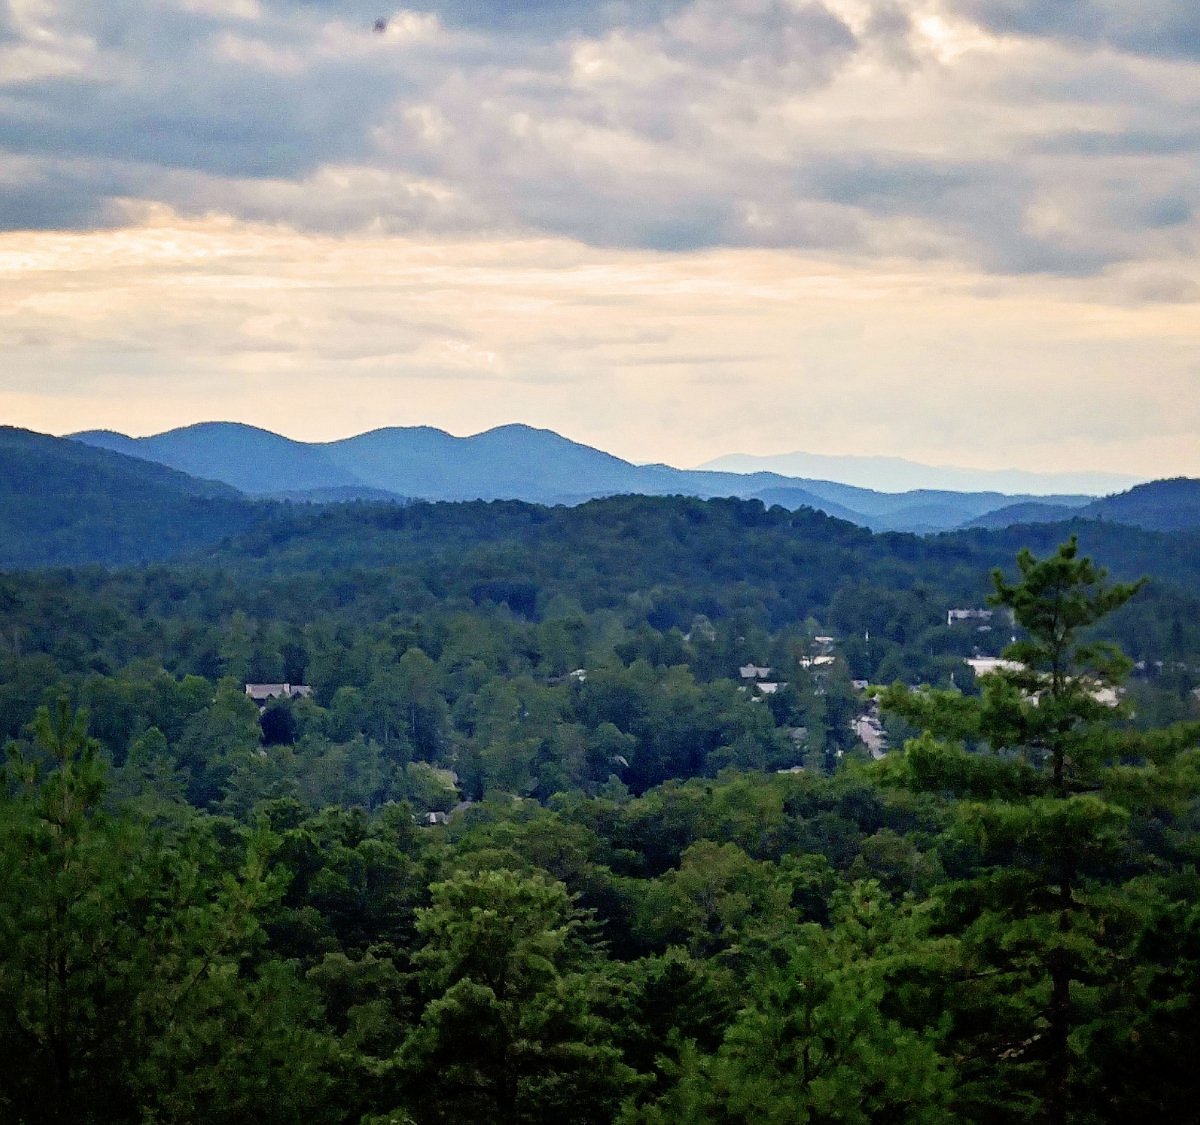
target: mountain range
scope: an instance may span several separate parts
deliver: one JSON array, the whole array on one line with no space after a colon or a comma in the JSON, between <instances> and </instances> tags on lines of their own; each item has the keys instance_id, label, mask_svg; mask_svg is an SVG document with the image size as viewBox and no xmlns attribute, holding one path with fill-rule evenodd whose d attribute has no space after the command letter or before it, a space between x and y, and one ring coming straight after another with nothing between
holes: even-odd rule
<instances>
[{"instance_id":1,"label":"mountain range","mask_svg":"<svg viewBox=\"0 0 1200 1125\"><path fill-rule=\"evenodd\" d=\"M1035 498L929 490L890 494L827 481L796 480L768 474L723 474L634 465L544 431L512 426L472 438L454 438L437 430L381 430L342 442L313 446L245 426L209 424L141 440L108 433L72 440L0 426L0 568L135 563L215 550L223 542L274 541L306 526L303 507L314 506L313 518L358 518L345 501L405 503L409 500L511 497L532 501L582 502L587 497L628 492L743 497L792 509L808 507L849 522L878 529L902 526L961 528L965 543L993 528L1012 528L1022 542L1051 542L1099 521L1119 536L1120 528L1139 527L1155 533L1200 530L1200 480L1181 479L1151 482L1109 497ZM376 506L362 508L363 527L390 518ZM148 454L173 460L189 472L148 459Z\"/></svg>"},{"instance_id":2,"label":"mountain range","mask_svg":"<svg viewBox=\"0 0 1200 1125\"><path fill-rule=\"evenodd\" d=\"M1039 495L928 489L886 492L825 480L789 477L773 472L740 473L710 470L684 470L665 465L638 465L548 431L523 425L504 425L470 437L457 437L433 427L390 427L323 444L302 442L240 423L209 422L139 439L105 430L71 434L76 442L152 461L198 477L224 482L251 496L325 500L333 495L441 500L518 499L547 504L571 504L612 494L735 496L793 508L809 506L873 529L924 532L953 529L1001 508L1021 503L1047 503L1066 509L1081 508L1094 498L1089 494Z\"/></svg>"}]
</instances>

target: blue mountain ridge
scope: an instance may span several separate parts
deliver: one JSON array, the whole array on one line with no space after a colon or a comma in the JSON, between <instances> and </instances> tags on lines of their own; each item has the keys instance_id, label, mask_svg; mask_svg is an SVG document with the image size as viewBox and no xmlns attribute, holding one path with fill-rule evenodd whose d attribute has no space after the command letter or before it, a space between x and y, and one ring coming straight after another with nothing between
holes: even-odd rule
<instances>
[{"instance_id":1,"label":"blue mountain ridge","mask_svg":"<svg viewBox=\"0 0 1200 1125\"><path fill-rule=\"evenodd\" d=\"M637 465L547 430L521 424L500 426L469 437L457 437L435 427L387 427L331 442L306 443L241 423L205 422L138 439L105 430L71 434L73 440L160 463L197 477L225 482L251 496L322 494L385 494L430 500L519 499L542 503L574 503L600 496L627 493L755 498L789 507L811 506L875 530L935 531L954 528L1006 505L1035 501L1079 509L1093 499L1086 495L1036 497L990 492L970 493L925 489L893 494L834 482L785 477L771 472L739 473L680 469L665 465Z\"/></svg>"}]
</instances>

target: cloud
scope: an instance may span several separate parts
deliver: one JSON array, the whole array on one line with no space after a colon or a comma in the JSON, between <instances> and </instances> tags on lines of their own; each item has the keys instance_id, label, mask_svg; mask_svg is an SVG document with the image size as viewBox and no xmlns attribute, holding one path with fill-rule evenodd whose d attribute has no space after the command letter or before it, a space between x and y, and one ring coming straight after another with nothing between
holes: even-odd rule
<instances>
[{"instance_id":1,"label":"cloud","mask_svg":"<svg viewBox=\"0 0 1200 1125\"><path fill-rule=\"evenodd\" d=\"M1153 274L1134 277L1129 286L1134 301L1171 304L1189 304L1200 303L1200 282L1178 274Z\"/></svg>"},{"instance_id":2,"label":"cloud","mask_svg":"<svg viewBox=\"0 0 1200 1125\"><path fill-rule=\"evenodd\" d=\"M1200 59L1200 8L1192 0L1068 0L952 0L951 6L954 11L999 34L1032 36L1061 40L1082 46L1106 46L1117 50L1156 57L1193 60Z\"/></svg>"},{"instance_id":3,"label":"cloud","mask_svg":"<svg viewBox=\"0 0 1200 1125\"><path fill-rule=\"evenodd\" d=\"M1164 276L1195 247L1200 195L1194 164L1200 72L1181 46L1161 73L1153 58L1080 52L1080 45L1113 45L1124 51L1193 26L1192 7L1155 0L1150 10L1101 0L692 0L516 2L446 0L377 11L353 0L47 0L5 10L0 28L0 225L7 229L88 228L121 223L162 205L187 215L224 214L312 231L564 235L588 245L683 253L720 246L775 247L813 253L962 261L998 273L1088 274L1133 260Z\"/></svg>"},{"instance_id":4,"label":"cloud","mask_svg":"<svg viewBox=\"0 0 1200 1125\"><path fill-rule=\"evenodd\" d=\"M654 23L683 5L687 0L433 0L416 0L409 9L435 15L445 26L487 33L517 34L540 39L557 39L565 36L602 34L612 27ZM389 16L386 2L377 14L360 0L264 0L265 6L277 13L301 8L328 16L371 24L375 18Z\"/></svg>"},{"instance_id":5,"label":"cloud","mask_svg":"<svg viewBox=\"0 0 1200 1125\"><path fill-rule=\"evenodd\" d=\"M132 164L252 177L302 175L323 163L363 151L374 115L381 111L380 97L389 101L403 91L405 82L395 59L378 50L339 54L335 29L283 24L252 36L223 26L213 16L154 8L143 14L130 4L104 4L78 13L88 20L84 34L90 46L86 69L66 76L53 75L8 83L0 95L4 145L11 153L119 160Z\"/></svg>"},{"instance_id":6,"label":"cloud","mask_svg":"<svg viewBox=\"0 0 1200 1125\"><path fill-rule=\"evenodd\" d=\"M1018 211L1029 189L1005 165L880 154L859 154L850 158L828 153L810 168L801 169L798 174L802 189L827 200L851 204L881 215L899 214L932 217L980 212L994 205L992 191L1011 199L1010 207Z\"/></svg>"},{"instance_id":7,"label":"cloud","mask_svg":"<svg viewBox=\"0 0 1200 1125\"><path fill-rule=\"evenodd\" d=\"M1185 129L1163 130L1135 128L1124 131L1073 129L1037 137L1026 147L1029 152L1060 156L1107 157L1127 156L1140 157L1166 157L1195 154L1200 150L1200 129Z\"/></svg>"},{"instance_id":8,"label":"cloud","mask_svg":"<svg viewBox=\"0 0 1200 1125\"><path fill-rule=\"evenodd\" d=\"M883 0L874 5L862 30L862 38L876 48L891 65L902 71L912 71L920 68L922 62L915 38L915 27L911 12L900 3Z\"/></svg>"},{"instance_id":9,"label":"cloud","mask_svg":"<svg viewBox=\"0 0 1200 1125\"><path fill-rule=\"evenodd\" d=\"M663 49L702 67L718 67L722 73L746 77L797 78L805 86L816 76L822 78L857 45L855 37L845 22L820 2L792 3L782 0L696 0L664 21Z\"/></svg>"},{"instance_id":10,"label":"cloud","mask_svg":"<svg viewBox=\"0 0 1200 1125\"><path fill-rule=\"evenodd\" d=\"M126 217L115 199L124 185L120 175L110 175L106 182L98 168L75 169L68 164L43 163L12 157L0 173L0 230L93 229L121 224Z\"/></svg>"},{"instance_id":11,"label":"cloud","mask_svg":"<svg viewBox=\"0 0 1200 1125\"><path fill-rule=\"evenodd\" d=\"M331 438L385 424L437 424L461 434L513 419L546 426L630 457L692 464L729 448L881 452L981 465L1093 466L1196 473L1200 399L1195 393L1195 271L1123 266L1115 289L1106 277L992 277L986 297L978 295L979 275L936 261L884 264L865 254L852 266L803 258L788 250L717 249L691 253L597 250L568 239L311 234L213 216L186 221L162 212L121 230L0 234L0 347L6 358L0 410L11 422L60 431L106 425L147 433L220 413L305 438Z\"/></svg>"}]
</instances>

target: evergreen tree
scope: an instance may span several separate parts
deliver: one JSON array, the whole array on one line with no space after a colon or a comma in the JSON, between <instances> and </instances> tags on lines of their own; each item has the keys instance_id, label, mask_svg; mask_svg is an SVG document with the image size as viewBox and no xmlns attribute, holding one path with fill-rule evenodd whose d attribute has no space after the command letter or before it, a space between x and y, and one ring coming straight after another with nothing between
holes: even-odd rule
<instances>
[{"instance_id":1,"label":"evergreen tree","mask_svg":"<svg viewBox=\"0 0 1200 1125\"><path fill-rule=\"evenodd\" d=\"M953 880L940 887L943 928L959 940L959 965L946 987L959 1056L961 1109L971 1120L1066 1122L1085 1099L1088 1039L1119 1015L1102 1003L1106 984L1115 980L1139 924L1121 884L1141 870L1134 819L1149 809L1162 810L1186 787L1177 758L1196 738L1188 728L1142 737L1127 729L1116 692L1130 662L1112 646L1092 639L1089 629L1136 594L1141 584L1112 584L1071 539L1045 560L1024 550L1018 555L1019 580L1012 584L997 570L991 604L1009 609L1025 634L1005 650L1006 665L982 677L980 697L894 686L882 694L883 705L927 732L910 744L892 779L917 790L952 796L952 826L943 855Z\"/></svg>"},{"instance_id":2,"label":"evergreen tree","mask_svg":"<svg viewBox=\"0 0 1200 1125\"><path fill-rule=\"evenodd\" d=\"M587 941L588 920L559 881L497 869L478 874L462 873L431 887L432 905L419 913L417 926L426 943L416 956L429 1002L398 1058L400 1074L407 1076L413 1093L409 1108L418 1121L431 1123L485 1120L510 1124L569 1120L597 1125L610 1120L634 1076L610 1041L611 1031L593 1010L592 975L585 971L597 965L597 954Z\"/></svg>"}]
</instances>

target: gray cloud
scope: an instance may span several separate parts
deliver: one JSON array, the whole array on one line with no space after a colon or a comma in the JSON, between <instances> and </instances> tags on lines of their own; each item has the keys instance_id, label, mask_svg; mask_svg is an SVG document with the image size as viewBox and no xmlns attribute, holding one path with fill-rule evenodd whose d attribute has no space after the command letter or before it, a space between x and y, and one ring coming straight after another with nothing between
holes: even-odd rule
<instances>
[{"instance_id":1,"label":"gray cloud","mask_svg":"<svg viewBox=\"0 0 1200 1125\"><path fill-rule=\"evenodd\" d=\"M218 174L253 177L302 175L328 160L344 159L362 148L367 125L363 110L345 90L336 106L297 89L295 101L262 83L234 81L226 89L227 101L211 108L188 101L186 94L155 99L100 89L81 83L55 83L50 90L29 89L3 102L8 113L3 132L4 145L10 153L113 160L169 168L189 168ZM304 113L306 101L314 104Z\"/></svg>"},{"instance_id":2,"label":"gray cloud","mask_svg":"<svg viewBox=\"0 0 1200 1125\"><path fill-rule=\"evenodd\" d=\"M1196 212L1192 201L1177 195L1146 199L1135 211L1145 225L1151 228L1168 228L1181 226L1189 222Z\"/></svg>"},{"instance_id":3,"label":"gray cloud","mask_svg":"<svg viewBox=\"0 0 1200 1125\"><path fill-rule=\"evenodd\" d=\"M7 0L0 5L0 46L5 46L21 42L22 37L11 9Z\"/></svg>"},{"instance_id":4,"label":"gray cloud","mask_svg":"<svg viewBox=\"0 0 1200 1125\"><path fill-rule=\"evenodd\" d=\"M898 69L908 71L917 69L921 64L920 55L914 45L913 37L914 29L911 15L901 4L892 0L883 0L874 6L864 29L864 38L880 49L887 60Z\"/></svg>"},{"instance_id":5,"label":"gray cloud","mask_svg":"<svg viewBox=\"0 0 1200 1125\"><path fill-rule=\"evenodd\" d=\"M608 0L443 0L438 3L417 3L415 8L436 13L447 25L490 31L521 32L540 37L557 37L566 34L599 35L612 28L653 24L682 6L687 0L637 0L633 2L612 2Z\"/></svg>"},{"instance_id":6,"label":"gray cloud","mask_svg":"<svg viewBox=\"0 0 1200 1125\"><path fill-rule=\"evenodd\" d=\"M809 2L798 5L777 0L698 0L674 14L665 24L670 33L664 44L669 53L706 66L735 67L748 63L752 71L767 72L777 78L795 70L806 85L814 71L824 76L829 68L819 65L824 59L835 64L856 47L856 38L844 21L819 2Z\"/></svg>"},{"instance_id":7,"label":"gray cloud","mask_svg":"<svg viewBox=\"0 0 1200 1125\"><path fill-rule=\"evenodd\" d=\"M1039 136L1023 148L1028 152L1064 156L1104 157L1123 156L1172 156L1193 154L1200 150L1200 129L1178 129L1169 131L1135 128L1120 132L1115 131L1075 129Z\"/></svg>"},{"instance_id":8,"label":"gray cloud","mask_svg":"<svg viewBox=\"0 0 1200 1125\"><path fill-rule=\"evenodd\" d=\"M1181 304L1200 302L1200 284L1190 278L1178 275L1147 275L1134 278L1129 285L1129 293L1136 303L1146 303Z\"/></svg>"},{"instance_id":9,"label":"gray cloud","mask_svg":"<svg viewBox=\"0 0 1200 1125\"><path fill-rule=\"evenodd\" d=\"M0 97L1 141L10 152L119 159L174 168L184 167L230 175L293 176L364 150L367 131L389 100L405 92L406 82L395 61L379 52L358 57L319 56L302 61L311 48L312 28L283 25L246 37L239 21L220 23L214 17L108 1L67 11L49 27L63 33L85 34L94 46L85 72L10 83Z\"/></svg>"},{"instance_id":10,"label":"gray cloud","mask_svg":"<svg viewBox=\"0 0 1200 1125\"><path fill-rule=\"evenodd\" d=\"M801 192L859 212L862 223L883 217L916 220L922 225L909 236L906 252L918 257L946 251L948 242L960 255L1000 273L1034 273L1087 274L1124 256L1109 244L1075 245L1050 233L1037 233L1030 228L1027 214L1036 201L1037 184L1006 161L956 161L888 154L826 154L800 173ZM859 225L860 239L871 241Z\"/></svg>"},{"instance_id":11,"label":"gray cloud","mask_svg":"<svg viewBox=\"0 0 1200 1125\"><path fill-rule=\"evenodd\" d=\"M0 9L0 226L13 228L90 227L120 222L128 203L161 201L185 213L221 212L324 231L544 232L598 245L674 251L733 245L960 259L999 273L1087 273L1148 254L1173 258L1190 251L1200 203L1193 157L1200 138L1182 97L1120 56L1080 57L1072 68L1021 55L974 80L933 59L909 0L874 0L853 22L828 0L656 0L652 2L431 0L392 14L386 35L371 31L379 11L364 0L262 0L260 7L228 0L59 0L39 8L41 22ZM1119 46L1181 33L1197 21L1190 6L1155 0L1145 19L1113 0L947 0L956 11L997 32ZM886 102L839 109L848 134L809 108L847 81L871 98L865 74L903 101L905 84L944 84L948 117L935 135L937 107L915 99L905 119ZM1077 106L1081 124L1064 127Z\"/></svg>"},{"instance_id":12,"label":"gray cloud","mask_svg":"<svg viewBox=\"0 0 1200 1125\"><path fill-rule=\"evenodd\" d=\"M888 155L865 154L855 157L828 155L814 167L801 170L799 176L802 186L824 198L865 207L877 213L932 216L965 206L970 208L988 206L983 194L996 185L1011 193L1019 187L1002 165Z\"/></svg>"},{"instance_id":13,"label":"gray cloud","mask_svg":"<svg viewBox=\"0 0 1200 1125\"><path fill-rule=\"evenodd\" d=\"M1128 52L1168 58L1200 59L1200 7L1192 0L951 0L952 9L994 32L1060 39L1084 45L1101 45Z\"/></svg>"},{"instance_id":14,"label":"gray cloud","mask_svg":"<svg viewBox=\"0 0 1200 1125\"><path fill-rule=\"evenodd\" d=\"M601 35L616 27L637 27L653 25L686 4L689 0L414 0L401 6L406 10L434 15L448 28L489 34L498 33L537 40L553 40L565 37ZM387 0L372 4L367 0L264 0L264 7L275 16L285 16L298 10L319 18L336 18L370 29L378 18L388 19L395 6Z\"/></svg>"},{"instance_id":15,"label":"gray cloud","mask_svg":"<svg viewBox=\"0 0 1200 1125\"><path fill-rule=\"evenodd\" d=\"M15 186L0 188L0 230L19 230L97 229L121 224L126 217L114 201L101 193L94 181L72 184L62 178L41 174Z\"/></svg>"}]
</instances>

